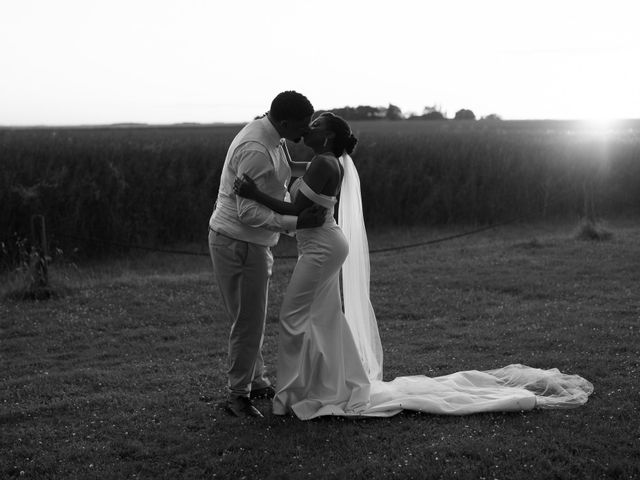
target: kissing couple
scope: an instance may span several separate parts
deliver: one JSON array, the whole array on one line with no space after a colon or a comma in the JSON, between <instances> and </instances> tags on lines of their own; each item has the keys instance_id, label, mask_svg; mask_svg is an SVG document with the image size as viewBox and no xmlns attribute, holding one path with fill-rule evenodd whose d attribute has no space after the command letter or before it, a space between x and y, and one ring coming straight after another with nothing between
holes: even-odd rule
<instances>
[{"instance_id":1,"label":"kissing couple","mask_svg":"<svg viewBox=\"0 0 640 480\"><path fill-rule=\"evenodd\" d=\"M274 415L293 414L303 420L329 415L357 417L390 417L405 409L437 414L461 415L489 411L518 411L536 408L570 408L585 404L593 390L592 384L578 375L565 374L554 368L546 370L515 364L488 371L463 371L439 377L406 376L383 382L383 355L375 314L369 298L369 252L362 211L359 176L351 156L358 142L346 120L329 112L312 119L315 110L306 96L292 90L276 95L267 114L247 124L231 142L223 167L216 204L209 222L209 244L214 273L231 326L228 355L228 398L224 408L236 417L262 417L251 399L271 398ZM269 283L273 264L271 249L277 242L281 233L295 233L299 256L280 308L275 389L266 375L262 353ZM301 141L315 152L311 162L292 162L286 148L286 140ZM338 222L333 214L338 203Z\"/></svg>"}]
</instances>

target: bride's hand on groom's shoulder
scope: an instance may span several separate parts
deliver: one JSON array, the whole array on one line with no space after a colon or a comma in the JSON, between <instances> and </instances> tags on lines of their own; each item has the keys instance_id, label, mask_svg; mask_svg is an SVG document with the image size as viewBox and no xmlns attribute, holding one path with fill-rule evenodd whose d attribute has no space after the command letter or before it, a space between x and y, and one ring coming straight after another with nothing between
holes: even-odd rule
<instances>
[{"instance_id":1,"label":"bride's hand on groom's shoulder","mask_svg":"<svg viewBox=\"0 0 640 480\"><path fill-rule=\"evenodd\" d=\"M244 174L242 178L236 177L233 188L235 194L250 199L254 198L257 191L257 187L253 179L246 174Z\"/></svg>"}]
</instances>

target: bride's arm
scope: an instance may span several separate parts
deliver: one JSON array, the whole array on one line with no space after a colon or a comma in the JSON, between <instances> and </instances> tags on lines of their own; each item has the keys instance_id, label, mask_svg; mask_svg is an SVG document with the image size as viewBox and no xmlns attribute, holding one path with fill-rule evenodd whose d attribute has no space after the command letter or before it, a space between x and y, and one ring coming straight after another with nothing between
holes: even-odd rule
<instances>
[{"instance_id":1,"label":"bride's arm","mask_svg":"<svg viewBox=\"0 0 640 480\"><path fill-rule=\"evenodd\" d=\"M234 185L234 190L236 194L256 201L276 212L280 214L297 216L303 210L313 205L313 202L309 199L300 191L297 196L294 203L285 202L276 198L270 196L258 189L252 179L245 174L242 179L236 178ZM320 192L328 180L327 175L327 169L322 167L321 162L312 162L303 177L305 182L314 192Z\"/></svg>"},{"instance_id":2,"label":"bride's arm","mask_svg":"<svg viewBox=\"0 0 640 480\"><path fill-rule=\"evenodd\" d=\"M238 195L258 202L279 214L296 216L307 207L313 203L304 197L309 203L303 202L300 195L296 198L296 202L292 203L286 202L270 196L260 190L252 179L248 175L244 174L242 179L236 178L234 182L234 192Z\"/></svg>"}]
</instances>

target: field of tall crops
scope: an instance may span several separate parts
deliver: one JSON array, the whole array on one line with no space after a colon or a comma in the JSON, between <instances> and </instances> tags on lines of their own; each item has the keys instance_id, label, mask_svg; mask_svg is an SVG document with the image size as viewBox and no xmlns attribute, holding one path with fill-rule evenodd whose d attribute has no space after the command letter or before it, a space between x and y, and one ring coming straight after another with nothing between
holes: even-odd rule
<instances>
[{"instance_id":1,"label":"field of tall crops","mask_svg":"<svg viewBox=\"0 0 640 480\"><path fill-rule=\"evenodd\" d=\"M353 156L360 173L366 224L371 227L456 224L484 225L517 217L536 219L545 218L640 214L640 121L629 121L601 129L574 122L550 121L370 121L351 124L360 141ZM241 125L200 126L9 129L0 130L0 238L6 251L18 238L29 237L32 215L44 214L49 238L55 248L104 253L110 242L159 246L204 241L208 221L215 199L226 148ZM290 145L295 159L309 159L310 155L303 145Z\"/></svg>"}]
</instances>

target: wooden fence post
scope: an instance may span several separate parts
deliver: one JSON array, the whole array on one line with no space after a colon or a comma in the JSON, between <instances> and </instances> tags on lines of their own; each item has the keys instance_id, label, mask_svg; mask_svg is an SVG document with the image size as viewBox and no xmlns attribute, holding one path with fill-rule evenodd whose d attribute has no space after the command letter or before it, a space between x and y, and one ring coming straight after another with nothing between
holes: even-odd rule
<instances>
[{"instance_id":1,"label":"wooden fence post","mask_svg":"<svg viewBox=\"0 0 640 480\"><path fill-rule=\"evenodd\" d=\"M31 278L31 288L46 288L48 285L48 248L46 234L45 219L43 215L31 215L31 229L32 243L29 263Z\"/></svg>"}]
</instances>

